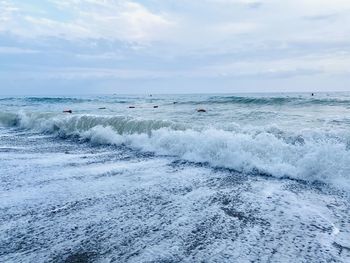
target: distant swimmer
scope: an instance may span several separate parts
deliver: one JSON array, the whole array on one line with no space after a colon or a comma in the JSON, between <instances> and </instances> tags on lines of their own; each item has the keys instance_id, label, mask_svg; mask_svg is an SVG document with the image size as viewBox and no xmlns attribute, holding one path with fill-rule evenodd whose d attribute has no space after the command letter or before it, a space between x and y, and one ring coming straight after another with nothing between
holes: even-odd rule
<instances>
[{"instance_id":1,"label":"distant swimmer","mask_svg":"<svg viewBox=\"0 0 350 263\"><path fill-rule=\"evenodd\" d=\"M314 93L311 93L311 96L314 96Z\"/></svg>"},{"instance_id":2,"label":"distant swimmer","mask_svg":"<svg viewBox=\"0 0 350 263\"><path fill-rule=\"evenodd\" d=\"M204 109L197 109L197 112L206 112L206 110Z\"/></svg>"},{"instance_id":3,"label":"distant swimmer","mask_svg":"<svg viewBox=\"0 0 350 263\"><path fill-rule=\"evenodd\" d=\"M152 107L154 108L158 108L158 106L156 105L154 106Z\"/></svg>"},{"instance_id":4,"label":"distant swimmer","mask_svg":"<svg viewBox=\"0 0 350 263\"><path fill-rule=\"evenodd\" d=\"M99 108L98 109L102 110L107 108L105 107L101 107Z\"/></svg>"},{"instance_id":5,"label":"distant swimmer","mask_svg":"<svg viewBox=\"0 0 350 263\"><path fill-rule=\"evenodd\" d=\"M135 106L129 106L130 110L131 109L135 108Z\"/></svg>"},{"instance_id":6,"label":"distant swimmer","mask_svg":"<svg viewBox=\"0 0 350 263\"><path fill-rule=\"evenodd\" d=\"M177 104L179 102L174 101L176 102L173 102L173 104Z\"/></svg>"},{"instance_id":7,"label":"distant swimmer","mask_svg":"<svg viewBox=\"0 0 350 263\"><path fill-rule=\"evenodd\" d=\"M71 115L72 111L73 110L63 110L63 113L70 113Z\"/></svg>"}]
</instances>

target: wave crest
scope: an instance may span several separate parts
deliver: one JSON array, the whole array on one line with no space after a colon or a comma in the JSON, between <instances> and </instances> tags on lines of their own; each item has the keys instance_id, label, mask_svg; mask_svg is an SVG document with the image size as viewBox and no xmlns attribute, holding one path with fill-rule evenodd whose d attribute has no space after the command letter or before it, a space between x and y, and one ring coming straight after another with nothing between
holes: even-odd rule
<instances>
[{"instance_id":1,"label":"wave crest","mask_svg":"<svg viewBox=\"0 0 350 263\"><path fill-rule=\"evenodd\" d=\"M350 189L350 154L345 143L333 139L323 140L309 139L302 143L290 143L269 132L255 134L231 132L213 129L201 131L187 130L177 131L164 128L154 131L151 135L143 134L119 135L110 127L97 126L82 135L84 139L89 139L94 143L119 145L123 144L138 150L154 152L158 154L175 156L182 159L194 162L207 163L212 166L232 169L246 173L258 172L280 178L286 177L308 181L321 181Z\"/></svg>"},{"instance_id":2,"label":"wave crest","mask_svg":"<svg viewBox=\"0 0 350 263\"><path fill-rule=\"evenodd\" d=\"M153 152L160 155L166 155L194 162L207 163L212 166L234 169L240 172L249 173L256 171L276 177L287 177L309 181L320 181L350 190L350 154L346 139L339 139L320 132L314 136L305 134L296 136L285 134L278 128L258 131L227 131L215 129L209 129L198 131L187 129L166 121L141 120L124 117L75 116L63 117L58 117L51 114L22 114L17 115L11 114L0 114L0 122L7 124L57 134L63 136L77 136L82 139L91 141L96 144L125 145L136 150Z\"/></svg>"},{"instance_id":3,"label":"wave crest","mask_svg":"<svg viewBox=\"0 0 350 263\"><path fill-rule=\"evenodd\" d=\"M89 130L96 126L111 127L119 134L123 134L144 133L149 134L153 131L161 128L168 127L175 130L185 128L170 121L154 120L140 119L136 119L128 117L118 116L102 116L86 115L64 116L51 113L22 113L17 114L9 113L0 113L0 123L7 126L18 126L27 129L34 129L41 132L51 133L58 132L67 135L78 134Z\"/></svg>"},{"instance_id":4,"label":"wave crest","mask_svg":"<svg viewBox=\"0 0 350 263\"><path fill-rule=\"evenodd\" d=\"M196 105L203 104L229 104L252 105L272 105L270 106L277 105L298 105L302 106L313 105L323 105L334 106L339 105L346 106L350 106L350 100L346 99L328 98L316 98L312 97L308 98L304 97L260 97L236 96L212 96L206 100L200 101L195 101L181 102L178 104L192 104Z\"/></svg>"}]
</instances>

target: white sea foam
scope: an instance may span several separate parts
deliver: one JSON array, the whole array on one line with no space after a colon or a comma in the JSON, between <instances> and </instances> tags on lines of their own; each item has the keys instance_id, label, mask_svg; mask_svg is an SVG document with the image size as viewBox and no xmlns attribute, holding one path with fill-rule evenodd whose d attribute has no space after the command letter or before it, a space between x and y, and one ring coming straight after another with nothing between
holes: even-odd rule
<instances>
[{"instance_id":1,"label":"white sea foam","mask_svg":"<svg viewBox=\"0 0 350 263\"><path fill-rule=\"evenodd\" d=\"M315 135L306 134L302 137L288 136L275 127L271 129L260 129L227 131L216 129L206 129L200 130L186 129L180 130L169 122L165 122L149 120L141 120L119 117L75 116L57 117L46 114L28 114L22 113L17 116L19 127L33 129L43 132L56 133L62 136L78 136L83 139L87 139L96 144L126 145L136 150L149 151L162 155L169 155L189 161L207 163L214 167L228 168L247 173L261 173L278 177L289 177L309 181L320 181L338 186L343 188L350 189L350 154L346 141L323 134L315 131Z\"/></svg>"},{"instance_id":2,"label":"white sea foam","mask_svg":"<svg viewBox=\"0 0 350 263\"><path fill-rule=\"evenodd\" d=\"M233 169L244 172L252 172L256 171L278 177L289 177L309 181L320 181L348 188L350 187L350 154L345 144L334 140L321 140L317 141L310 139L301 144L294 144L288 143L270 133L253 134L230 132L212 129L199 132L191 130L181 131L175 131L164 128L153 132L151 136L144 134L118 135L109 127L98 126L85 133L93 142L119 144L123 143L137 149L155 152L159 154L172 155L187 160L197 162L206 162L213 166Z\"/></svg>"},{"instance_id":3,"label":"white sea foam","mask_svg":"<svg viewBox=\"0 0 350 263\"><path fill-rule=\"evenodd\" d=\"M158 109L153 108L154 101L134 100L135 109L104 100L78 103L59 99L35 99L1 102L0 123L0 161L1 192L0 237L0 262L94 261L143 262L203 261L228 262L275 261L292 262L296 259L307 262L348 262L349 255L349 192L336 190L340 188L349 190L349 123L346 117L350 111L345 102L338 106L300 104L289 102L261 104L258 100L245 103L215 103L197 106L207 109L207 113L197 113L194 104L180 104L185 100L206 101L204 96L192 96L176 97L177 105L173 104L174 96L166 96L167 100L157 100ZM330 184L334 189L321 184L308 185L299 181L280 179L283 175L312 182L316 180ZM213 167L225 167L243 172L239 173ZM74 114L63 114L62 109L72 109ZM205 163L193 165L182 160ZM151 150L155 155L139 153ZM260 172L271 176L258 176ZM22 108L23 112L15 113Z\"/></svg>"}]
</instances>

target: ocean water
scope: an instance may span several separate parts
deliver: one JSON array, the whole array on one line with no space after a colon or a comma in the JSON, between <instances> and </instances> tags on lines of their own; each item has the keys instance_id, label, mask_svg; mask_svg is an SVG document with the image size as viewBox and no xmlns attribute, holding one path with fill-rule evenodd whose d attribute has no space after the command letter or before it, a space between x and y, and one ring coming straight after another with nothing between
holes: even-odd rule
<instances>
[{"instance_id":1,"label":"ocean water","mask_svg":"<svg viewBox=\"0 0 350 263\"><path fill-rule=\"evenodd\" d=\"M309 94L285 93L278 94L133 95L34 97L0 97L0 262L350 262L350 93L325 93Z\"/></svg>"}]
</instances>

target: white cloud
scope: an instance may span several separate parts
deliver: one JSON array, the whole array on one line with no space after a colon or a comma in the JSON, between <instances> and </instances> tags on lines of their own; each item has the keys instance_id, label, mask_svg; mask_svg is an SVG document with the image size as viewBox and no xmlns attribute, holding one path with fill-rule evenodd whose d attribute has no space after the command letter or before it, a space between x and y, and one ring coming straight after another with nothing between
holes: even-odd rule
<instances>
[{"instance_id":1,"label":"white cloud","mask_svg":"<svg viewBox=\"0 0 350 263\"><path fill-rule=\"evenodd\" d=\"M4 15L0 16L5 22L0 31L8 31L25 37L54 36L64 37L69 39L90 38L102 38L116 40L142 42L149 42L163 39L163 36L175 25L163 14L157 14L153 13L142 5L131 1L120 1L106 0L102 1L88 0L75 0L71 1L51 1L63 12L68 13L73 12L72 18L65 21L53 19L49 17L39 17L28 14L23 10L13 7L6 7L8 11Z\"/></svg>"},{"instance_id":2,"label":"white cloud","mask_svg":"<svg viewBox=\"0 0 350 263\"><path fill-rule=\"evenodd\" d=\"M299 12L311 15L314 14L327 14L335 12L342 12L350 9L350 1L346 0L295 0L293 1L289 1L289 6L291 6L296 9L298 9Z\"/></svg>"},{"instance_id":3,"label":"white cloud","mask_svg":"<svg viewBox=\"0 0 350 263\"><path fill-rule=\"evenodd\" d=\"M131 41L148 41L161 40L166 32L171 29L173 23L166 19L164 16L155 14L151 12L143 6L137 3L125 1L124 2L115 6L108 6L109 10L100 10L100 12L80 12L76 23L82 25L87 24L92 32L92 35L101 37L119 39Z\"/></svg>"},{"instance_id":4,"label":"white cloud","mask_svg":"<svg viewBox=\"0 0 350 263\"><path fill-rule=\"evenodd\" d=\"M11 19L14 13L18 12L18 8L6 0L2 0L1 2L0 0L0 32L2 27L3 29L5 23Z\"/></svg>"},{"instance_id":5,"label":"white cloud","mask_svg":"<svg viewBox=\"0 0 350 263\"><path fill-rule=\"evenodd\" d=\"M350 52L340 52L338 53L323 54L313 55L309 55L286 58L282 58L265 60L255 60L257 59L227 63L222 63L205 67L200 70L202 73L207 72L206 74L227 76L248 75L260 75L273 74L277 76L287 72L292 72L301 73L299 72L330 74L350 74Z\"/></svg>"},{"instance_id":6,"label":"white cloud","mask_svg":"<svg viewBox=\"0 0 350 263\"><path fill-rule=\"evenodd\" d=\"M153 0L153 7L162 6L156 11L137 2L126 0L47 0L36 7L45 10L45 4L51 3L58 9L60 14L67 16L63 19L53 19L56 16L32 14L23 7L17 6L6 0L0 0L0 31L6 31L26 37L53 36L62 37L68 39L96 39L119 40L129 42L134 42L141 45L159 41L175 45L170 48L174 49L176 45L188 50L218 48L223 49L227 43L235 43L235 48L245 46L249 43L262 43L276 41L284 42L297 41L322 41L326 40L345 41L349 39L350 29L350 0L287 0L283 1L275 0L219 0L189 1L179 0L178 4L180 8L172 10L171 5L159 0ZM261 8L253 9L246 6L261 4ZM332 20L328 21L324 19L306 19L310 18L326 18L332 15ZM327 39L323 38L327 34Z\"/></svg>"},{"instance_id":7,"label":"white cloud","mask_svg":"<svg viewBox=\"0 0 350 263\"><path fill-rule=\"evenodd\" d=\"M236 5L239 4L253 6L263 3L265 1L253 0L205 0L208 2L219 4L229 5L236 4Z\"/></svg>"},{"instance_id":8,"label":"white cloud","mask_svg":"<svg viewBox=\"0 0 350 263\"><path fill-rule=\"evenodd\" d=\"M38 55L31 63L17 55L13 59L6 57L6 64L27 63L27 76L36 76L67 79L106 78L124 79L189 78L193 77L197 79L244 76L264 76L273 77L297 75L349 75L350 61L350 0L178 0L174 1L154 0L149 1L133 0L49 0L38 1L28 0L24 6L7 0L0 0L0 32L8 32L21 37L19 48L0 48L0 54L19 54L42 49L43 55L55 57L53 62L45 61ZM30 1L37 4L32 8L28 8ZM47 40L47 36L58 37Z\"/></svg>"},{"instance_id":9,"label":"white cloud","mask_svg":"<svg viewBox=\"0 0 350 263\"><path fill-rule=\"evenodd\" d=\"M238 23L233 23L227 22L229 23L224 23L213 26L211 28L214 32L213 31L214 35L216 33L227 35L225 36L230 35L243 34L253 32L259 28L259 25L254 23L244 23L236 22Z\"/></svg>"}]
</instances>

